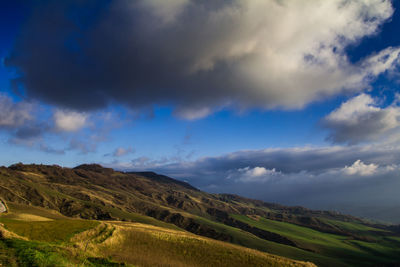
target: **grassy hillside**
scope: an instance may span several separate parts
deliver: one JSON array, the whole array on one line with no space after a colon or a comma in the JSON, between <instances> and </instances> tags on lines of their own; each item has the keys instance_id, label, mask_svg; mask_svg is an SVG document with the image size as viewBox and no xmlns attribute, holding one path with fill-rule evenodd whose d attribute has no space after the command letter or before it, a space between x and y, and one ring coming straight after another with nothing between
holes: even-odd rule
<instances>
[{"instance_id":1,"label":"grassy hillside","mask_svg":"<svg viewBox=\"0 0 400 267\"><path fill-rule=\"evenodd\" d=\"M245 247L252 248L258 250L293 259L307 261L312 262L320 266L340 266L344 264L341 261L337 259L324 256L320 254L295 247L282 244L263 239L243 230L220 223L212 221L202 218L197 218L198 221L232 237L231 242Z\"/></svg>"},{"instance_id":2,"label":"grassy hillside","mask_svg":"<svg viewBox=\"0 0 400 267\"><path fill-rule=\"evenodd\" d=\"M123 221L127 223L139 223L173 231L184 231L198 235L298 260L313 262L321 266L362 266L390 265L400 262L399 227L372 224L354 217L332 212L311 210L300 207L288 207L226 194L210 194L200 191L186 183L153 173L127 173L119 172L96 165L82 165L72 169L56 166L15 164L8 168L0 167L0 196L8 205L11 212L1 216L0 220L8 229L16 234L41 241L61 243L77 233L96 226L101 221L106 221L109 225L113 221ZM65 228L70 229L63 234L58 232ZM46 229L54 229L41 234ZM49 240L50 235L57 240Z\"/></svg>"},{"instance_id":3,"label":"grassy hillside","mask_svg":"<svg viewBox=\"0 0 400 267\"><path fill-rule=\"evenodd\" d=\"M187 232L168 229L136 223L118 222L107 222L109 228L112 228L113 234L107 239L99 244L95 242L91 243L90 248L95 254L111 257L120 262L134 263L140 266L155 266L159 265L174 266L314 266L309 263L298 262L258 251L207 238L197 236ZM84 241L89 236L84 233ZM76 236L79 241L80 236Z\"/></svg>"},{"instance_id":4,"label":"grassy hillside","mask_svg":"<svg viewBox=\"0 0 400 267\"><path fill-rule=\"evenodd\" d=\"M69 219L52 211L10 203L10 212L0 215L1 228L0 249L0 264L6 266L147 266L278 266L314 266L310 263L300 262L215 240L198 236L182 230L178 230L140 223L113 221L102 222L78 219Z\"/></svg>"},{"instance_id":5,"label":"grassy hillside","mask_svg":"<svg viewBox=\"0 0 400 267\"><path fill-rule=\"evenodd\" d=\"M361 232L366 232L372 241L368 242L353 239L346 236L339 235L320 232L312 229L284 222L275 221L263 218L251 218L247 216L239 215L232 215L233 217L256 227L270 231L287 237L294 241L299 248L317 253L320 255L324 255L333 259L341 259L344 264L359 265L361 263L365 266L378 262L389 265L392 262L400 262L400 255L395 243L389 241L385 235L380 235L388 232L354 223L334 222L341 226Z\"/></svg>"}]
</instances>

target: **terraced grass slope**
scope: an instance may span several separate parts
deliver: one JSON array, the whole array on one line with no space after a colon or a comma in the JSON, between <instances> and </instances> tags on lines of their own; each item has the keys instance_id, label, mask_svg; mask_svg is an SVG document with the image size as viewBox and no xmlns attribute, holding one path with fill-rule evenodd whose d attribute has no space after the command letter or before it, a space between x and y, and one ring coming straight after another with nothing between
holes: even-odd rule
<instances>
[{"instance_id":1,"label":"terraced grass slope","mask_svg":"<svg viewBox=\"0 0 400 267\"><path fill-rule=\"evenodd\" d=\"M15 164L9 167L0 167L0 196L10 207L19 210L18 214L9 214L0 219L18 234L27 235L48 227L57 229L57 225L62 228L62 223L72 218L102 221L121 221L139 223L176 231L186 231L198 235L297 260L313 262L321 266L392 266L399 263L400 248L399 244L400 232L398 226L375 225L354 217L326 211L316 211L298 207L288 207L226 194L210 194L200 191L188 184L171 178L153 173L127 173L119 172L96 165L82 165L72 169L56 166ZM73 222L70 234L74 234L89 226L80 225L73 228ZM35 214L30 214L22 209L27 206L38 207ZM36 223L29 229L21 230L25 220ZM42 216L40 212L50 212L52 217ZM62 242L63 238L71 237L60 235L57 242ZM50 219L45 222L42 217Z\"/></svg>"},{"instance_id":2,"label":"terraced grass slope","mask_svg":"<svg viewBox=\"0 0 400 267\"><path fill-rule=\"evenodd\" d=\"M198 236L182 230L161 227L148 224L116 221L101 222L97 221L67 218L52 211L10 203L10 213L0 215L0 266L7 266L315 266L310 263L300 262L215 240Z\"/></svg>"}]
</instances>

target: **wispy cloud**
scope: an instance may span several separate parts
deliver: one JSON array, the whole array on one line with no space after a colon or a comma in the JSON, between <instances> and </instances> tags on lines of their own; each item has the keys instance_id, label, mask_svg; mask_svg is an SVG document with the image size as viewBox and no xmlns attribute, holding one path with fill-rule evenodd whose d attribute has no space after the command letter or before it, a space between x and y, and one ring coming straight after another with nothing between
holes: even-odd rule
<instances>
[{"instance_id":1,"label":"wispy cloud","mask_svg":"<svg viewBox=\"0 0 400 267\"><path fill-rule=\"evenodd\" d=\"M128 155L135 153L135 150L131 147L123 148L125 147L117 147L112 153L108 153L103 156L107 156L120 157Z\"/></svg>"}]
</instances>

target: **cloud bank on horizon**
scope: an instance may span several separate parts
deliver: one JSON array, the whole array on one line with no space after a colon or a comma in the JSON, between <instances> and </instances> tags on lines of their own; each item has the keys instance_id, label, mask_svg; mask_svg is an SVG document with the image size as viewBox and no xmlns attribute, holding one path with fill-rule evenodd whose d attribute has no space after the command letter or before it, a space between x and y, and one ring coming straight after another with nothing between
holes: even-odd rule
<instances>
[{"instance_id":1,"label":"cloud bank on horizon","mask_svg":"<svg viewBox=\"0 0 400 267\"><path fill-rule=\"evenodd\" d=\"M367 217L389 221L400 222L400 218L397 213L379 214L382 210L397 209L400 205L400 200L398 196L398 190L400 186L399 165L400 151L400 146L376 144L377 145L357 146L305 147L239 151L216 157L204 157L195 161L171 163L167 164L163 161L156 161L139 157L124 165L110 165L125 170L151 170L184 180L206 191L218 193L233 193L267 201L290 205L302 205L313 208L322 209L333 209Z\"/></svg>"},{"instance_id":2,"label":"cloud bank on horizon","mask_svg":"<svg viewBox=\"0 0 400 267\"><path fill-rule=\"evenodd\" d=\"M215 192L232 192L269 201L323 208L375 206L400 206L397 190L400 186L400 92L390 97L380 79L399 80L400 44L370 50L357 60L351 59L347 48L358 46L365 39L378 37L384 25L394 19L395 9L391 0L329 1L318 0L300 1L278 0L224 1L166 0L62 1L43 0L30 5L27 19L22 24L3 65L17 73L12 76L12 91L0 93L0 131L7 134L6 143L31 147L55 155L66 155L70 150L82 154L97 154L99 145L134 133L136 128L123 128L126 118L112 110L121 108L133 121L135 116L152 114L151 110L160 107L171 107L173 117L190 124L202 118L211 129L206 119L224 109L232 113L255 109L267 112L278 110L297 112L316 102L320 103L339 96L344 101L326 114L319 114L319 124L314 128L326 132L326 138L315 145L290 144L291 148L275 148L229 151L220 156L208 156L191 159L175 156L159 158L144 155L133 144L109 146L100 154L106 165L126 170L151 170L189 181L202 189ZM196 143L191 138L186 132L184 144ZM261 119L258 123L270 123Z\"/></svg>"}]
</instances>

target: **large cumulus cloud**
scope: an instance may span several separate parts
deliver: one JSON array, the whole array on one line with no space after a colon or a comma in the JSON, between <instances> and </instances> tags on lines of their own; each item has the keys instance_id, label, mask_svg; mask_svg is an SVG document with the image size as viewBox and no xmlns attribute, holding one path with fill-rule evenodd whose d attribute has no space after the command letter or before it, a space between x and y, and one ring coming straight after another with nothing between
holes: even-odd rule
<instances>
[{"instance_id":1,"label":"large cumulus cloud","mask_svg":"<svg viewBox=\"0 0 400 267\"><path fill-rule=\"evenodd\" d=\"M377 33L381 24L391 17L393 11L390 0L347 1L343 0L327 1L287 1L267 0L241 1L141 0L137 1L115 0L111 1L42 1L33 8L31 17L22 30L13 52L5 63L20 70L21 78L16 81L16 86L23 85L27 94L57 105L82 111L104 107L113 101L138 109L156 104L173 105L178 116L193 119L205 116L219 108L229 106L241 109L250 107L269 108L299 108L312 101L348 90L361 90L380 74L397 67L400 48L387 48L354 64L349 61L345 53L347 45L357 43L361 38Z\"/></svg>"}]
</instances>

